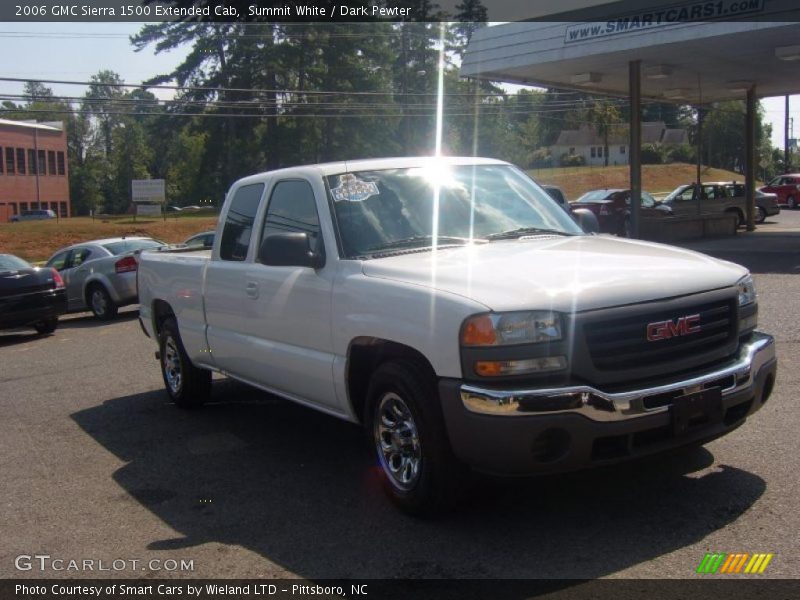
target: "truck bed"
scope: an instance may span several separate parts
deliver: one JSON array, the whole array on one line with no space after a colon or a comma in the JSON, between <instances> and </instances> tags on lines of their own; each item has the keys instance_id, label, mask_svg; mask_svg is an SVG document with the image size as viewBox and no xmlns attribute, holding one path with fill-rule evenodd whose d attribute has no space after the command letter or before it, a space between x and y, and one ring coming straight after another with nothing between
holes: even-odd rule
<instances>
[{"instance_id":1,"label":"truck bed","mask_svg":"<svg viewBox=\"0 0 800 600\"><path fill-rule=\"evenodd\" d=\"M206 268L211 256L211 249L168 248L157 251L144 251L140 257L138 286L140 303L140 316L151 337L156 337L152 327L152 312L154 308L154 298L166 301L171 307L177 318L185 348L193 360L203 362L203 351L206 347L203 290Z\"/></svg>"}]
</instances>

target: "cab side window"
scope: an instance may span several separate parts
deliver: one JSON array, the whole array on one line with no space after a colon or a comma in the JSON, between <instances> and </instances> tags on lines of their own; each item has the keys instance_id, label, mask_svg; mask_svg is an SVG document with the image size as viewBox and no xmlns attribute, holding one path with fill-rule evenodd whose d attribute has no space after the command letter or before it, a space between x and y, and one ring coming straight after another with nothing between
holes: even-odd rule
<instances>
[{"instance_id":1,"label":"cab side window","mask_svg":"<svg viewBox=\"0 0 800 600\"><path fill-rule=\"evenodd\" d=\"M231 201L227 214L220 245L220 256L221 260L242 261L246 260L255 217L264 189L264 183L241 186L235 193Z\"/></svg>"},{"instance_id":2,"label":"cab side window","mask_svg":"<svg viewBox=\"0 0 800 600\"><path fill-rule=\"evenodd\" d=\"M307 233L312 248L316 248L320 237L320 226L313 189L307 181L301 180L289 180L278 182L273 189L269 202L261 238L262 245L265 238L271 235L279 233Z\"/></svg>"}]
</instances>

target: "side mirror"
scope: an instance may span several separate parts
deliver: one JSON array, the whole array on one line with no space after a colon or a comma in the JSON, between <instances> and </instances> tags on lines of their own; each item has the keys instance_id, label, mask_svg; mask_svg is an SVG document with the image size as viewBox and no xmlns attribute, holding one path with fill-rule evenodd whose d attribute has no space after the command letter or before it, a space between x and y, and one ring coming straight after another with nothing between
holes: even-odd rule
<instances>
[{"instance_id":1,"label":"side mirror","mask_svg":"<svg viewBox=\"0 0 800 600\"><path fill-rule=\"evenodd\" d=\"M296 266L317 269L322 268L325 263L324 254L311 250L311 240L306 232L298 233L281 233L269 235L263 240L258 253L258 260L263 264L271 266Z\"/></svg>"},{"instance_id":2,"label":"side mirror","mask_svg":"<svg viewBox=\"0 0 800 600\"><path fill-rule=\"evenodd\" d=\"M598 220L594 213L591 210L583 208L577 208L572 211L573 216L577 223L583 230L584 232L592 234L599 233L600 228Z\"/></svg>"}]
</instances>

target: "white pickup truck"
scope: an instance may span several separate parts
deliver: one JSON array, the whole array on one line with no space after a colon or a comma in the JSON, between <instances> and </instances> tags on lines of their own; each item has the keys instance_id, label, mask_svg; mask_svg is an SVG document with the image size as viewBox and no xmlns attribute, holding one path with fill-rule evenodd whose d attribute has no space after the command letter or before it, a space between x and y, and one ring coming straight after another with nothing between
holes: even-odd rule
<instances>
[{"instance_id":1,"label":"white pickup truck","mask_svg":"<svg viewBox=\"0 0 800 600\"><path fill-rule=\"evenodd\" d=\"M757 303L752 278L743 267L679 248L587 233L532 180L510 164L488 159L418 157L333 163L277 170L245 178L232 185L222 210L212 250L181 249L143 252L138 272L141 327L159 346L158 354L168 395L181 407L196 407L209 397L212 370L367 428L389 497L409 512L427 512L449 504L469 468L496 474L520 475L581 469L709 441L734 429L766 402L774 385L777 364L773 337L756 331Z\"/></svg>"}]
</instances>

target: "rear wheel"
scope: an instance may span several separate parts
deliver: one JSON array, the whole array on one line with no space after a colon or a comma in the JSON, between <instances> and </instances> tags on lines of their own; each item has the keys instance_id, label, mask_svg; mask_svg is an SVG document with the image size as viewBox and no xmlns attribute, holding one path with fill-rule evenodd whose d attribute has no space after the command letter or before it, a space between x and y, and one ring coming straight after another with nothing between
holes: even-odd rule
<instances>
[{"instance_id":1,"label":"rear wheel","mask_svg":"<svg viewBox=\"0 0 800 600\"><path fill-rule=\"evenodd\" d=\"M446 434L434 378L418 363L407 360L398 360L382 364L372 376L367 396L367 427L381 470L383 488L392 501L401 509L411 514L423 516L437 513L452 505L465 479L466 469L453 455Z\"/></svg>"},{"instance_id":2,"label":"rear wheel","mask_svg":"<svg viewBox=\"0 0 800 600\"><path fill-rule=\"evenodd\" d=\"M175 404L182 408L195 408L200 406L209 398L211 389L211 372L193 365L184 348L178 330L177 323L174 318L169 318L163 324L159 333L160 360L162 375L167 392Z\"/></svg>"},{"instance_id":3,"label":"rear wheel","mask_svg":"<svg viewBox=\"0 0 800 600\"><path fill-rule=\"evenodd\" d=\"M58 325L58 317L54 317L49 319L46 319L34 325L37 332L41 335L53 333L56 329Z\"/></svg>"},{"instance_id":4,"label":"rear wheel","mask_svg":"<svg viewBox=\"0 0 800 600\"><path fill-rule=\"evenodd\" d=\"M727 212L735 217L735 229L739 229L742 225L744 221L742 213L738 210L728 210Z\"/></svg>"},{"instance_id":5,"label":"rear wheel","mask_svg":"<svg viewBox=\"0 0 800 600\"><path fill-rule=\"evenodd\" d=\"M89 307L95 317L101 320L109 320L117 316L118 308L105 288L99 284L95 284L89 288L87 296Z\"/></svg>"},{"instance_id":6,"label":"rear wheel","mask_svg":"<svg viewBox=\"0 0 800 600\"><path fill-rule=\"evenodd\" d=\"M763 223L766 219L767 216L766 211L763 207L757 205L755 216L755 222L759 224Z\"/></svg>"}]
</instances>

